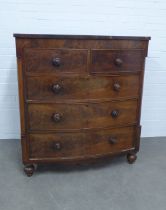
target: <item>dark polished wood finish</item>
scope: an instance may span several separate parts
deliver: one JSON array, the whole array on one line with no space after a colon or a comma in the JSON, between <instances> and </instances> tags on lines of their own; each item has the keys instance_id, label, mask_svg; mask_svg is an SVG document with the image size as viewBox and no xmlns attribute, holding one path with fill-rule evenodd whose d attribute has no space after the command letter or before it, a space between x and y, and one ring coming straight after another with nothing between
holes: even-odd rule
<instances>
[{"instance_id":1,"label":"dark polished wood finish","mask_svg":"<svg viewBox=\"0 0 166 210\"><path fill-rule=\"evenodd\" d=\"M35 170L35 168L33 164L29 165L25 165L24 170L24 171L28 177L31 177L33 174Z\"/></svg>"},{"instance_id":2,"label":"dark polished wood finish","mask_svg":"<svg viewBox=\"0 0 166 210\"><path fill-rule=\"evenodd\" d=\"M137 155L135 153L131 154L129 154L131 153L127 154L127 160L129 164L133 164L136 160L137 159Z\"/></svg>"},{"instance_id":3,"label":"dark polished wood finish","mask_svg":"<svg viewBox=\"0 0 166 210\"><path fill-rule=\"evenodd\" d=\"M29 48L31 49L25 49L24 54L25 52L25 66L27 72L31 72L48 73L54 72L61 73L61 72L66 73L74 73L74 72L78 73L82 73L87 72L87 64L88 50L84 49L79 50L71 49L52 49L46 50L48 49L35 49Z\"/></svg>"},{"instance_id":4,"label":"dark polished wood finish","mask_svg":"<svg viewBox=\"0 0 166 210\"><path fill-rule=\"evenodd\" d=\"M140 136L141 128L140 123L142 92L144 72L145 59L147 55L149 37L127 37L76 35L56 35L14 34L16 41L16 47L18 67L18 73L20 104L21 133L22 153L23 162L25 166L24 170L27 176L32 176L35 168L34 164L55 162L56 163L75 162L107 157L120 154L126 154L129 163L133 163L136 159L136 154L139 149Z\"/></svg>"},{"instance_id":5,"label":"dark polished wood finish","mask_svg":"<svg viewBox=\"0 0 166 210\"><path fill-rule=\"evenodd\" d=\"M135 127L129 127L121 128L107 129L103 129L98 131L84 132L77 132L63 133L63 132L48 134L30 134L29 137L31 141L30 148L30 157L33 159L37 158L48 159L50 158L58 161L59 157L65 159L65 158L74 159L89 156L101 156L107 154L114 154L124 150L128 150L134 147L133 137L135 134Z\"/></svg>"},{"instance_id":6,"label":"dark polished wood finish","mask_svg":"<svg viewBox=\"0 0 166 210\"><path fill-rule=\"evenodd\" d=\"M61 34L57 35L56 33L56 35L50 34L21 34L15 33L13 36L17 38L25 38L25 39L29 38L33 39L32 38L36 39L37 37L37 39L41 38L48 39L86 39L90 40L92 39L96 40L94 39L100 40L104 39L125 40L148 40L152 39L150 37L136 36L109 36L93 35L67 35Z\"/></svg>"},{"instance_id":7,"label":"dark polished wood finish","mask_svg":"<svg viewBox=\"0 0 166 210\"><path fill-rule=\"evenodd\" d=\"M134 49L126 50L119 50L113 49L115 50L110 50L106 49L108 50L92 50L91 61L91 67L90 71L93 73L109 73L116 72L116 73L128 71L130 72L135 71L141 71L144 63L144 54L143 50L132 50ZM102 69L101 67L102 65Z\"/></svg>"},{"instance_id":8,"label":"dark polished wood finish","mask_svg":"<svg viewBox=\"0 0 166 210\"><path fill-rule=\"evenodd\" d=\"M111 127L124 124L133 124L137 122L137 118L138 100L127 100L125 101L120 101L96 103L79 103L75 104L71 103L42 104L28 104L28 108L29 130L32 131L47 130L76 130L84 128L94 128Z\"/></svg>"},{"instance_id":9,"label":"dark polished wood finish","mask_svg":"<svg viewBox=\"0 0 166 210\"><path fill-rule=\"evenodd\" d=\"M115 75L111 77L105 76L81 76L77 75L73 76L33 76L29 76L26 78L27 82L26 84L27 88L27 100L32 101L30 100L34 100L47 101L45 102L51 101L53 102L61 100L68 100L73 99L78 101L83 99L86 100L94 100L92 99L99 100L120 98L133 97L138 97L139 93L140 76L136 74L132 75Z\"/></svg>"}]
</instances>

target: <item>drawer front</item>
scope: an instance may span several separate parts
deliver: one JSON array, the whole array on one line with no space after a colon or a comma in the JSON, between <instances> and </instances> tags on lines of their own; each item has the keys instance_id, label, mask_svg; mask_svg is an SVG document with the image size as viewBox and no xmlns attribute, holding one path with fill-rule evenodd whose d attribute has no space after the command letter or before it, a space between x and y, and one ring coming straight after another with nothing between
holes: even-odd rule
<instances>
[{"instance_id":1,"label":"drawer front","mask_svg":"<svg viewBox=\"0 0 166 210\"><path fill-rule=\"evenodd\" d=\"M143 69L145 56L144 53L146 53L142 50L92 50L91 55L91 67L90 71L93 73L113 73L131 71L131 72L140 71Z\"/></svg>"},{"instance_id":2,"label":"drawer front","mask_svg":"<svg viewBox=\"0 0 166 210\"><path fill-rule=\"evenodd\" d=\"M49 101L47 100L53 101L61 99L95 99L123 97L131 97L138 96L139 92L139 75L129 75L127 76L119 76L107 77L103 76L101 77L97 76L83 77L74 76L76 77L27 77L27 100L36 100Z\"/></svg>"},{"instance_id":3,"label":"drawer front","mask_svg":"<svg viewBox=\"0 0 166 210\"><path fill-rule=\"evenodd\" d=\"M66 133L44 134L29 134L30 148L30 157L33 158L60 158L64 159L67 158L71 158L84 157L102 155L114 153L118 153L118 152L130 149L134 147L135 133L135 127L127 127L123 128L118 128L109 130L105 130L86 132Z\"/></svg>"},{"instance_id":4,"label":"drawer front","mask_svg":"<svg viewBox=\"0 0 166 210\"><path fill-rule=\"evenodd\" d=\"M34 49L28 48L30 49L25 49L25 62L26 70L27 72L46 73L52 73L54 72L58 74L63 73L71 73L75 72L79 73L83 73L87 71L87 62L88 50L66 49Z\"/></svg>"},{"instance_id":5,"label":"drawer front","mask_svg":"<svg viewBox=\"0 0 166 210\"><path fill-rule=\"evenodd\" d=\"M129 100L125 101L110 102L98 103L93 103L71 104L65 104L61 103L51 104L28 104L28 112L29 126L30 130L67 130L74 129L91 128L95 128L115 126L120 124L135 123L137 119L137 100Z\"/></svg>"}]
</instances>

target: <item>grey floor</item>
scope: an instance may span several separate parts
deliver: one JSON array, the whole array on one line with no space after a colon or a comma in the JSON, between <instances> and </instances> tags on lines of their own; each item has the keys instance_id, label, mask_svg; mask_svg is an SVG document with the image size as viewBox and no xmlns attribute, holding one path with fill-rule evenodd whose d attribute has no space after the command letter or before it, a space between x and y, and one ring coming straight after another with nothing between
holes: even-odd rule
<instances>
[{"instance_id":1,"label":"grey floor","mask_svg":"<svg viewBox=\"0 0 166 210\"><path fill-rule=\"evenodd\" d=\"M166 210L166 138L147 138L141 140L141 148L136 163L132 165L126 163L125 157L114 158L111 162L96 164L89 166L84 165L82 166L68 168L58 167L50 167L40 166L37 172L30 179L23 174L20 153L20 145L18 140L0 140L0 210L55 210L157 210Z\"/></svg>"}]
</instances>

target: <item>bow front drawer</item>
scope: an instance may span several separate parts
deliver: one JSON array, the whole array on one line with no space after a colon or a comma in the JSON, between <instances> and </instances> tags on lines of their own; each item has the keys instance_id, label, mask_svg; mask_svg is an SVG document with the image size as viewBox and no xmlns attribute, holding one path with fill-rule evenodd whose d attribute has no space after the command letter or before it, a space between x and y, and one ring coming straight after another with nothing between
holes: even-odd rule
<instances>
[{"instance_id":1,"label":"bow front drawer","mask_svg":"<svg viewBox=\"0 0 166 210\"><path fill-rule=\"evenodd\" d=\"M87 61L88 51L83 49L78 49L80 50L74 49L34 49L28 48L30 49L25 49L25 62L26 70L27 72L46 73L53 73L53 72L58 74L65 73L75 73L73 72L81 73L85 73L87 70Z\"/></svg>"},{"instance_id":2,"label":"bow front drawer","mask_svg":"<svg viewBox=\"0 0 166 210\"><path fill-rule=\"evenodd\" d=\"M135 127L126 127L124 128L118 128L109 130L105 130L86 132L65 133L45 134L30 134L30 157L33 158L45 158L45 159L49 158L60 159L64 160L66 158L70 160L78 157L82 158L87 158L93 156L107 155L114 153L119 153L119 151L124 151L132 148L134 144L133 139L135 136Z\"/></svg>"},{"instance_id":3,"label":"bow front drawer","mask_svg":"<svg viewBox=\"0 0 166 210\"><path fill-rule=\"evenodd\" d=\"M65 130L89 128L95 128L115 126L128 123L136 123L137 115L137 100L128 100L124 101L111 102L91 103L86 103L74 104L68 103L62 104L64 103L48 104L28 104L28 111L29 127L31 131L34 130Z\"/></svg>"},{"instance_id":4,"label":"bow front drawer","mask_svg":"<svg viewBox=\"0 0 166 210\"><path fill-rule=\"evenodd\" d=\"M93 73L111 73L130 72L134 72L143 70L144 65L145 53L143 50L92 50L91 53L91 67L90 71Z\"/></svg>"}]
</instances>

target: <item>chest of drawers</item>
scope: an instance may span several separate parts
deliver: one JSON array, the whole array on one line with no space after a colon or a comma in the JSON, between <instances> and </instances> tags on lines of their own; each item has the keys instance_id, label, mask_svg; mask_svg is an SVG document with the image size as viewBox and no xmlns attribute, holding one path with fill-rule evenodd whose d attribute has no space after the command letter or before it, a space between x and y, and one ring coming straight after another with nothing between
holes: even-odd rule
<instances>
[{"instance_id":1,"label":"chest of drawers","mask_svg":"<svg viewBox=\"0 0 166 210\"><path fill-rule=\"evenodd\" d=\"M99 36L61 35L46 35L14 34L16 41L16 47L18 70L21 128L22 158L25 166L24 170L29 177L34 173L34 164L56 162L54 163L67 162L75 162L92 159L101 158L122 154L127 155L127 159L129 163L133 163L136 159L136 154L139 150L140 134L141 128L140 124L141 104L145 60L147 53L149 37L121 37Z\"/></svg>"}]
</instances>

